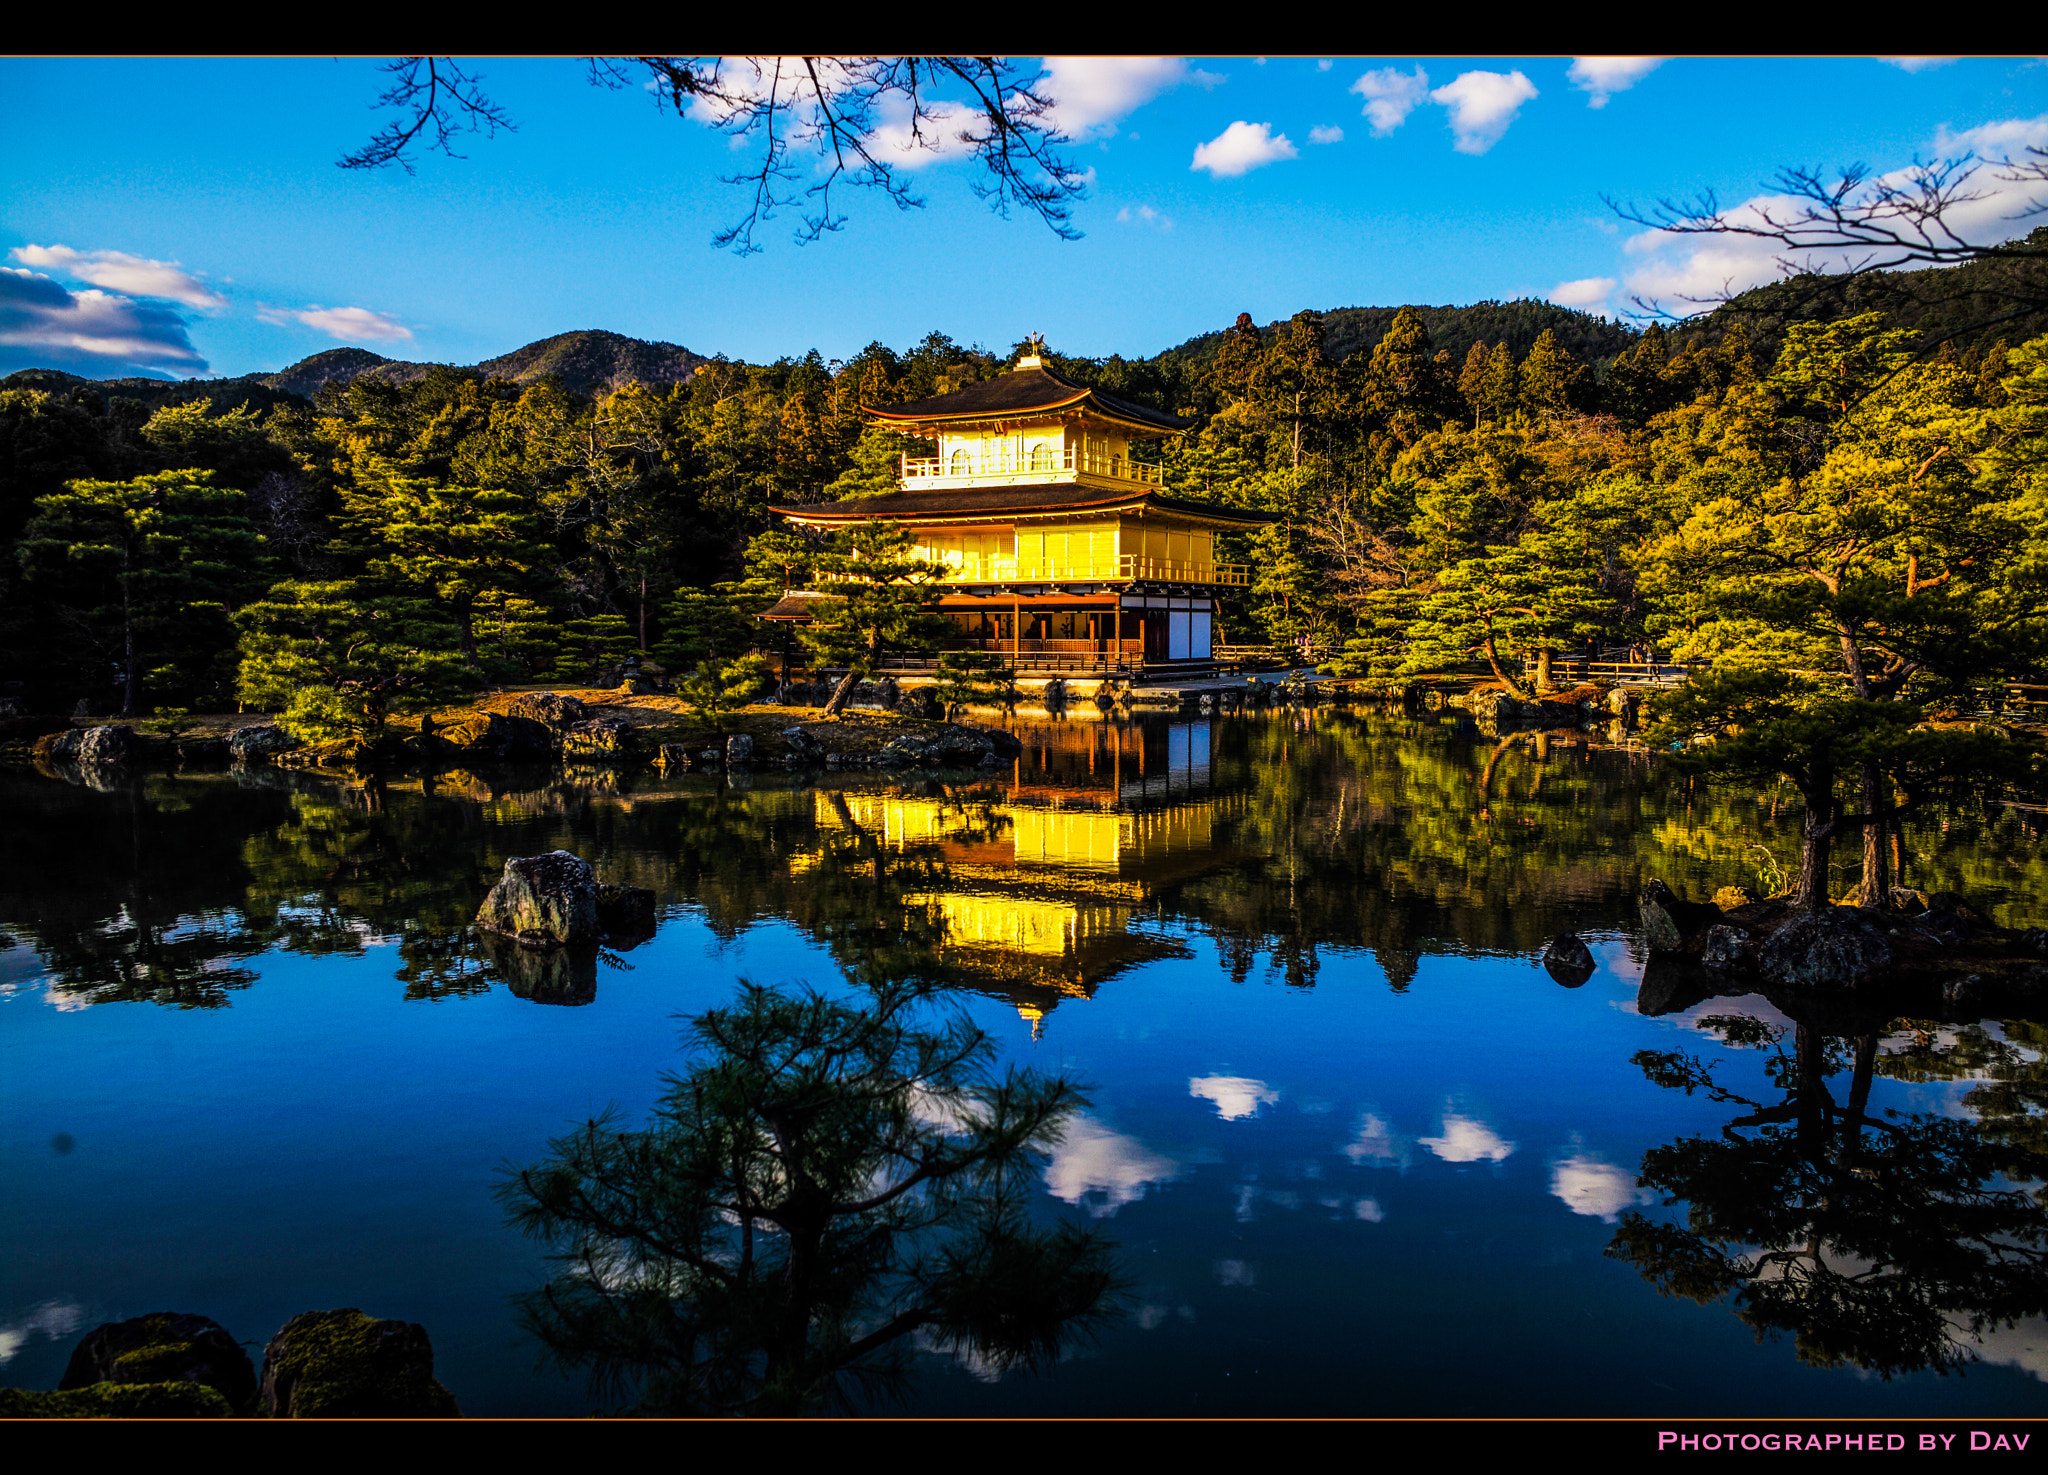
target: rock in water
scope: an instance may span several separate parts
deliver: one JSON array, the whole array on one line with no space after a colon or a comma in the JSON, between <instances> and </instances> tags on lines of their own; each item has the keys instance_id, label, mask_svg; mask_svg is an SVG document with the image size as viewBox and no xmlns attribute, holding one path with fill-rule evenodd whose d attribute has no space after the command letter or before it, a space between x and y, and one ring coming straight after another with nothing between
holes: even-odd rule
<instances>
[{"instance_id":1,"label":"rock in water","mask_svg":"<svg viewBox=\"0 0 2048 1475\"><path fill-rule=\"evenodd\" d=\"M1542 964L1553 980L1566 987L1579 987L1588 980L1596 967L1596 961L1584 941L1574 934L1564 933L1553 939L1543 953Z\"/></svg>"},{"instance_id":2,"label":"rock in water","mask_svg":"<svg viewBox=\"0 0 2048 1475\"><path fill-rule=\"evenodd\" d=\"M76 761L83 766L117 766L131 762L144 756L145 745L132 728L126 725L95 726L83 732L77 746Z\"/></svg>"},{"instance_id":3,"label":"rock in water","mask_svg":"<svg viewBox=\"0 0 2048 1475\"><path fill-rule=\"evenodd\" d=\"M1896 962L1896 953L1884 931L1866 914L1855 908L1830 906L1794 918L1771 937L1760 952L1759 967L1766 980L1782 986L1820 992L1854 992L1880 979Z\"/></svg>"},{"instance_id":4,"label":"rock in water","mask_svg":"<svg viewBox=\"0 0 2048 1475\"><path fill-rule=\"evenodd\" d=\"M726 760L728 767L744 767L752 764L754 753L754 741L751 735L741 733L728 737L726 745Z\"/></svg>"},{"instance_id":5,"label":"rock in water","mask_svg":"<svg viewBox=\"0 0 2048 1475\"><path fill-rule=\"evenodd\" d=\"M248 1355L221 1324L198 1314L165 1312L99 1326L78 1342L58 1386L60 1392L106 1383L141 1385L184 1383L206 1386L219 1393L235 1413L249 1413L256 1404L258 1388L255 1369Z\"/></svg>"},{"instance_id":6,"label":"rock in water","mask_svg":"<svg viewBox=\"0 0 2048 1475\"><path fill-rule=\"evenodd\" d=\"M236 729L227 740L230 754L235 760L245 763L265 762L277 754L296 750L302 745L299 740L282 727L275 724L258 724Z\"/></svg>"},{"instance_id":7,"label":"rock in water","mask_svg":"<svg viewBox=\"0 0 2048 1475\"><path fill-rule=\"evenodd\" d=\"M302 1313L286 1323L266 1347L261 1378L261 1409L273 1418L344 1417L460 1417L454 1396L433 1377L433 1355L429 1336L420 1324L375 1319L354 1308Z\"/></svg>"},{"instance_id":8,"label":"rock in water","mask_svg":"<svg viewBox=\"0 0 2048 1475\"><path fill-rule=\"evenodd\" d=\"M1653 879L1645 884L1639 896L1639 908L1646 940L1651 950L1681 952L1692 950L1710 926L1722 919L1716 906L1690 902L1679 897L1661 880Z\"/></svg>"},{"instance_id":9,"label":"rock in water","mask_svg":"<svg viewBox=\"0 0 2048 1475\"><path fill-rule=\"evenodd\" d=\"M595 943L599 933L597 914L598 887L590 864L568 852L559 850L538 856L508 859L502 877L486 898L476 917L476 926L514 938L525 945L546 947Z\"/></svg>"},{"instance_id":10,"label":"rock in water","mask_svg":"<svg viewBox=\"0 0 2048 1475\"><path fill-rule=\"evenodd\" d=\"M801 726L793 726L784 730L781 734L787 744L789 760L793 766L819 763L824 758L826 750L823 743Z\"/></svg>"},{"instance_id":11,"label":"rock in water","mask_svg":"<svg viewBox=\"0 0 2048 1475\"><path fill-rule=\"evenodd\" d=\"M1746 965L1751 960L1752 941L1749 935L1738 928L1724 923L1710 926L1704 935L1700 961L1707 969L1726 970ZM1723 888L1724 892L1734 888Z\"/></svg>"},{"instance_id":12,"label":"rock in water","mask_svg":"<svg viewBox=\"0 0 2048 1475\"><path fill-rule=\"evenodd\" d=\"M546 759L553 752L554 736L544 724L527 717L478 712L437 729L435 734L466 759L510 761Z\"/></svg>"}]
</instances>

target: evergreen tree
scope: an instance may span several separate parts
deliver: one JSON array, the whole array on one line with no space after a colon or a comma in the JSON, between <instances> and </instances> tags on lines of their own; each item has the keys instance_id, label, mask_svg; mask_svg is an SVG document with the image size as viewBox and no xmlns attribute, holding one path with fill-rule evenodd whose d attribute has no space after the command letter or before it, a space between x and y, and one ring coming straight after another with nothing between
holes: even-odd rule
<instances>
[{"instance_id":1,"label":"evergreen tree","mask_svg":"<svg viewBox=\"0 0 2048 1475\"><path fill-rule=\"evenodd\" d=\"M868 522L834 536L830 550L818 563L829 596L817 602L801 637L820 665L848 668L823 711L827 718L839 715L857 682L873 674L886 654L928 652L951 631L950 622L936 612L945 566L913 555L915 536L895 523Z\"/></svg>"},{"instance_id":2,"label":"evergreen tree","mask_svg":"<svg viewBox=\"0 0 2048 1475\"><path fill-rule=\"evenodd\" d=\"M213 658L232 644L228 613L261 577L260 540L248 518L243 493L214 485L209 472L162 472L125 482L80 481L39 500L18 547L24 575L64 625L59 641L75 663L108 662L121 688L123 716L143 710L145 690L168 695L206 693Z\"/></svg>"},{"instance_id":3,"label":"evergreen tree","mask_svg":"<svg viewBox=\"0 0 2048 1475\"><path fill-rule=\"evenodd\" d=\"M462 632L432 600L380 591L373 584L345 581L286 581L238 612L234 621L241 630L238 696L248 707L283 712L282 724L307 741L351 740L364 747L376 744L393 713L428 711L475 684L460 651Z\"/></svg>"},{"instance_id":4,"label":"evergreen tree","mask_svg":"<svg viewBox=\"0 0 2048 1475\"><path fill-rule=\"evenodd\" d=\"M1554 330L1546 329L1532 347L1520 370L1520 407L1533 414L1551 416L1566 414L1579 407L1588 376L1586 370L1558 343Z\"/></svg>"}]
</instances>

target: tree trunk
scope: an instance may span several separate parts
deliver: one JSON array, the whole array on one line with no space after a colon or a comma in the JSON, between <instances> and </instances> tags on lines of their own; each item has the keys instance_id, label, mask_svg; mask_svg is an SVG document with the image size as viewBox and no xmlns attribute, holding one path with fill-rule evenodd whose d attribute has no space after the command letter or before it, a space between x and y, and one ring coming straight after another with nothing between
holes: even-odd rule
<instances>
[{"instance_id":1,"label":"tree trunk","mask_svg":"<svg viewBox=\"0 0 2048 1475\"><path fill-rule=\"evenodd\" d=\"M1552 666L1553 652L1545 646L1537 651L1536 688L1539 693L1553 691Z\"/></svg>"},{"instance_id":2,"label":"tree trunk","mask_svg":"<svg viewBox=\"0 0 2048 1475\"><path fill-rule=\"evenodd\" d=\"M648 652L647 629L647 579L643 570L639 583L638 626L639 633L638 638L639 649L643 656Z\"/></svg>"},{"instance_id":3,"label":"tree trunk","mask_svg":"<svg viewBox=\"0 0 2048 1475\"><path fill-rule=\"evenodd\" d=\"M839 682L821 715L827 719L836 717L840 713L858 682L859 674L858 669L849 669L845 676Z\"/></svg>"},{"instance_id":4,"label":"tree trunk","mask_svg":"<svg viewBox=\"0 0 2048 1475\"><path fill-rule=\"evenodd\" d=\"M1801 853L1791 903L1796 909L1809 910L1829 905L1829 865L1835 828L1832 774L1824 770L1810 776L1809 781L1800 785L1805 802L1801 822Z\"/></svg>"},{"instance_id":5,"label":"tree trunk","mask_svg":"<svg viewBox=\"0 0 2048 1475\"><path fill-rule=\"evenodd\" d=\"M1886 840L1887 824L1878 817L1884 807L1881 776L1875 764L1866 760L1860 766L1862 802L1865 821L1862 827L1862 867L1859 900L1863 906L1889 911L1891 907L1890 891L1891 887Z\"/></svg>"}]
</instances>

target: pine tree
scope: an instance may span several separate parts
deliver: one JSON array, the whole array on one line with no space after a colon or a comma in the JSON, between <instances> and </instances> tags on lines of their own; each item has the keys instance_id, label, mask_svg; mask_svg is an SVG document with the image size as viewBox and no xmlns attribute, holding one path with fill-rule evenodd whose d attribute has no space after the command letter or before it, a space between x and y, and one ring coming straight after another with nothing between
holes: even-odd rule
<instances>
[{"instance_id":1,"label":"pine tree","mask_svg":"<svg viewBox=\"0 0 2048 1475\"><path fill-rule=\"evenodd\" d=\"M951 631L951 624L936 612L945 566L913 555L915 536L895 523L868 522L834 536L830 552L818 562L829 597L819 600L801 636L820 665L848 668L824 710L825 717L838 716L859 680L872 675L887 654L928 652Z\"/></svg>"},{"instance_id":2,"label":"pine tree","mask_svg":"<svg viewBox=\"0 0 2048 1475\"><path fill-rule=\"evenodd\" d=\"M1566 414L1579 407L1583 388L1588 378L1586 371L1558 342L1554 331L1546 328L1533 345L1520 370L1521 407L1532 414L1551 416Z\"/></svg>"},{"instance_id":3,"label":"pine tree","mask_svg":"<svg viewBox=\"0 0 2048 1475\"><path fill-rule=\"evenodd\" d=\"M122 482L80 481L38 501L18 547L25 578L43 591L71 637L73 662L110 661L121 687L123 716L142 711L145 689L165 693L205 688L210 657L231 645L227 614L261 579L260 540L247 516L243 493L214 485L210 472L173 471Z\"/></svg>"}]
</instances>

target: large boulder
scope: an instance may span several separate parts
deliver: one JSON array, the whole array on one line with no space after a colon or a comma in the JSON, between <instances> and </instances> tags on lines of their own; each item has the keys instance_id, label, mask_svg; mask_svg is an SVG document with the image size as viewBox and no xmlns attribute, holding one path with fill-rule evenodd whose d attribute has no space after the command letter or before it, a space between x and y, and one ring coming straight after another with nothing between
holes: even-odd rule
<instances>
[{"instance_id":1,"label":"large boulder","mask_svg":"<svg viewBox=\"0 0 2048 1475\"><path fill-rule=\"evenodd\" d=\"M1722 920L1721 910L1714 905L1691 902L1679 897L1662 880L1653 879L1645 884L1639 896L1639 908L1646 941L1653 951L1689 952L1698 946L1708 928Z\"/></svg>"},{"instance_id":2,"label":"large boulder","mask_svg":"<svg viewBox=\"0 0 2048 1475\"><path fill-rule=\"evenodd\" d=\"M279 754L296 750L302 746L301 741L281 726L274 724L255 724L236 729L227 739L229 753L237 761L245 764L266 762Z\"/></svg>"},{"instance_id":3,"label":"large boulder","mask_svg":"<svg viewBox=\"0 0 2048 1475\"><path fill-rule=\"evenodd\" d=\"M33 757L50 761L65 762L76 761L79 746L85 730L67 726L65 729L38 737L32 745Z\"/></svg>"},{"instance_id":4,"label":"large boulder","mask_svg":"<svg viewBox=\"0 0 2048 1475\"><path fill-rule=\"evenodd\" d=\"M904 693L896 709L899 715L925 720L942 720L945 715L944 707L933 686L920 686Z\"/></svg>"},{"instance_id":5,"label":"large boulder","mask_svg":"<svg viewBox=\"0 0 2048 1475\"><path fill-rule=\"evenodd\" d=\"M60 1392L106 1383L144 1385L179 1383L202 1385L219 1393L233 1412L248 1413L255 1408L258 1390L256 1371L248 1355L224 1327L209 1318L191 1313L162 1312L97 1327L78 1343L59 1382Z\"/></svg>"},{"instance_id":6,"label":"large boulder","mask_svg":"<svg viewBox=\"0 0 2048 1475\"><path fill-rule=\"evenodd\" d=\"M1740 928L1724 923L1718 923L1707 928L1702 939L1700 961L1705 967L1719 971L1727 971L1745 967L1754 961L1755 947L1753 938Z\"/></svg>"},{"instance_id":7,"label":"large boulder","mask_svg":"<svg viewBox=\"0 0 2048 1475\"><path fill-rule=\"evenodd\" d=\"M564 757L603 761L617 761L631 757L635 750L632 727L622 719L599 717L573 724L561 732L561 752Z\"/></svg>"},{"instance_id":8,"label":"large boulder","mask_svg":"<svg viewBox=\"0 0 2048 1475\"><path fill-rule=\"evenodd\" d=\"M591 864L565 851L557 850L540 856L508 858L502 876L485 900L475 919L478 928L516 939L527 946L548 947L594 943L600 934L597 913L598 889Z\"/></svg>"},{"instance_id":9,"label":"large boulder","mask_svg":"<svg viewBox=\"0 0 2048 1475\"><path fill-rule=\"evenodd\" d=\"M726 762L728 767L737 768L750 765L754 758L754 740L750 734L741 733L729 736L726 743Z\"/></svg>"},{"instance_id":10,"label":"large boulder","mask_svg":"<svg viewBox=\"0 0 2048 1475\"><path fill-rule=\"evenodd\" d=\"M1774 933L1759 952L1759 970L1767 981L1788 988L1819 992L1857 992L1878 981L1897 964L1897 953L1885 930L1872 915L1854 907L1828 906L1797 916Z\"/></svg>"},{"instance_id":11,"label":"large boulder","mask_svg":"<svg viewBox=\"0 0 2048 1475\"><path fill-rule=\"evenodd\" d=\"M265 1348L260 1393L263 1413L275 1418L346 1417L460 1417L453 1394L433 1377L433 1354L428 1334L419 1324L375 1319L354 1308L305 1312L288 1321Z\"/></svg>"},{"instance_id":12,"label":"large boulder","mask_svg":"<svg viewBox=\"0 0 2048 1475\"><path fill-rule=\"evenodd\" d=\"M554 735L543 723L527 717L476 711L457 721L435 729L435 735L447 744L454 753L469 761L502 761L541 760L550 757L554 748Z\"/></svg>"},{"instance_id":13,"label":"large boulder","mask_svg":"<svg viewBox=\"0 0 2048 1475\"><path fill-rule=\"evenodd\" d=\"M580 699L552 691L520 693L506 704L506 714L532 720L557 731L588 719L590 710Z\"/></svg>"},{"instance_id":14,"label":"large boulder","mask_svg":"<svg viewBox=\"0 0 2048 1475\"><path fill-rule=\"evenodd\" d=\"M113 767L137 761L146 755L147 743L128 725L105 725L87 729L79 737L75 758L83 766Z\"/></svg>"}]
</instances>

